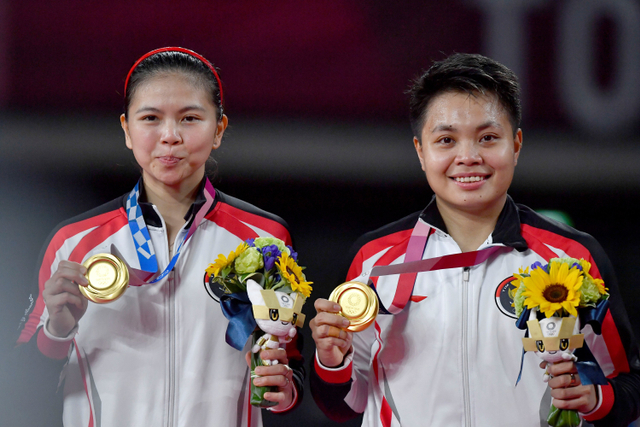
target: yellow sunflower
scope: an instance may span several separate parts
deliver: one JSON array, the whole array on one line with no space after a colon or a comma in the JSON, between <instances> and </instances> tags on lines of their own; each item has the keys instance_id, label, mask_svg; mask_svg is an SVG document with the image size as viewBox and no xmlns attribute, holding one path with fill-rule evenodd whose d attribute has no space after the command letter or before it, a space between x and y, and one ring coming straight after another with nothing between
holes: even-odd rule
<instances>
[{"instance_id":1,"label":"yellow sunflower","mask_svg":"<svg viewBox=\"0 0 640 427\"><path fill-rule=\"evenodd\" d=\"M600 294L603 295L607 294L607 288L605 288L603 280L594 278L590 274L591 263L588 261L580 258L579 262L587 279L591 280L597 287Z\"/></svg>"},{"instance_id":2,"label":"yellow sunflower","mask_svg":"<svg viewBox=\"0 0 640 427\"><path fill-rule=\"evenodd\" d=\"M207 267L205 271L210 275L217 277L221 270L232 264L237 257L241 254L249 247L247 243L243 242L234 250L236 251L231 251L228 257L226 257L222 254L219 254L215 262L211 264Z\"/></svg>"},{"instance_id":3,"label":"yellow sunflower","mask_svg":"<svg viewBox=\"0 0 640 427\"><path fill-rule=\"evenodd\" d=\"M562 309L566 310L571 315L577 316L577 312L576 308L580 302L580 289L583 279L582 271L573 265L571 269L567 263L553 261L549 263L549 274L541 267L532 269L529 277L523 277L522 280L526 287L523 296L526 296L525 305L529 308L539 307L539 309L548 318L558 311Z\"/></svg>"},{"instance_id":4,"label":"yellow sunflower","mask_svg":"<svg viewBox=\"0 0 640 427\"><path fill-rule=\"evenodd\" d=\"M309 285L314 282L307 282L302 270L302 268L290 257L286 251L283 251L276 264L283 278L290 284L293 291L300 293L306 297L310 296L312 289Z\"/></svg>"}]
</instances>

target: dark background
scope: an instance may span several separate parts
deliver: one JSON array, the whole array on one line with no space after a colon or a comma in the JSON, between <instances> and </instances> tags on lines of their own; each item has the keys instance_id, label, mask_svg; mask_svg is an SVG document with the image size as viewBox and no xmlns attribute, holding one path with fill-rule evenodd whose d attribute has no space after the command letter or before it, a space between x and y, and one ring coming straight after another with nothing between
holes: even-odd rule
<instances>
[{"instance_id":1,"label":"dark background","mask_svg":"<svg viewBox=\"0 0 640 427\"><path fill-rule=\"evenodd\" d=\"M632 324L639 331L637 268L640 233L635 223L640 183L638 121L640 117L640 4L630 0L579 1L575 0L461 0L446 2L409 1L383 2L359 0L341 1L135 1L84 2L67 0L54 2L0 0L0 290L0 357L13 346L41 245L52 228L60 221L129 191L139 175L133 157L125 147L119 124L124 78L133 62L146 51L169 44L195 49L220 67L230 128L209 169L216 187L287 219L308 278L315 282L313 297L326 297L343 278L349 246L361 234L424 207L431 196L411 143L405 92L410 80L434 61L456 52L475 52L492 56L514 69L522 80L524 108L524 146L510 194L519 202L536 208L565 211L576 227L595 236L605 248L615 266ZM302 407L283 417L265 416L265 425L298 425L303 417L307 426L332 425L315 407L308 392ZM306 360L313 358L313 344L306 327ZM0 400L12 394L0 384ZM311 317L313 300L304 309ZM25 412L33 406L25 398Z\"/></svg>"}]
</instances>

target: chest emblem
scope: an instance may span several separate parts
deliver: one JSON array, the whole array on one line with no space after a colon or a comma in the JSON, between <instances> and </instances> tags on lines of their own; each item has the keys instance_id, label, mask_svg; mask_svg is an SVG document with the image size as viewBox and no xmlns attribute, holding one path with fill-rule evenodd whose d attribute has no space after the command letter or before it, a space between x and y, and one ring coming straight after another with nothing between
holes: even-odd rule
<instances>
[{"instance_id":1,"label":"chest emblem","mask_svg":"<svg viewBox=\"0 0 640 427\"><path fill-rule=\"evenodd\" d=\"M512 282L516 279L512 276L510 276L501 281L497 287L495 293L495 301L498 308L503 314L514 319L518 318L515 313L515 309L512 305L517 288Z\"/></svg>"}]
</instances>

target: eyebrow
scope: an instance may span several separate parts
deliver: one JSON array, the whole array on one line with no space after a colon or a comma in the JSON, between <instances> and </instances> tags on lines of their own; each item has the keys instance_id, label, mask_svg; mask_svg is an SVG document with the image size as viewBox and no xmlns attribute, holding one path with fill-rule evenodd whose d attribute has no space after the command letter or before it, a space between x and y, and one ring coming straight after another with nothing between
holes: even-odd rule
<instances>
[{"instance_id":1,"label":"eyebrow","mask_svg":"<svg viewBox=\"0 0 640 427\"><path fill-rule=\"evenodd\" d=\"M476 128L477 130L481 130L492 127L497 127L495 128L503 129L503 127L499 122L492 120L488 120L488 121L483 123Z\"/></svg>"},{"instance_id":2,"label":"eyebrow","mask_svg":"<svg viewBox=\"0 0 640 427\"><path fill-rule=\"evenodd\" d=\"M205 111L205 108L199 105L188 105L190 106L186 106L179 110L179 113L184 113L188 111L194 110L199 111ZM159 113L162 111L161 110L154 107L148 106L143 106L134 113L138 114L144 112L148 112Z\"/></svg>"},{"instance_id":3,"label":"eyebrow","mask_svg":"<svg viewBox=\"0 0 640 427\"><path fill-rule=\"evenodd\" d=\"M439 132L444 131L448 131L455 130L455 127L451 125L445 124L440 124L438 125L432 129L431 133Z\"/></svg>"},{"instance_id":4,"label":"eyebrow","mask_svg":"<svg viewBox=\"0 0 640 427\"><path fill-rule=\"evenodd\" d=\"M476 127L476 130L483 130L492 127L496 127L501 129L504 127L500 123L493 120L489 120L481 124ZM455 131L456 127L452 125L448 124L439 124L432 129L431 133L441 132L446 131Z\"/></svg>"}]
</instances>

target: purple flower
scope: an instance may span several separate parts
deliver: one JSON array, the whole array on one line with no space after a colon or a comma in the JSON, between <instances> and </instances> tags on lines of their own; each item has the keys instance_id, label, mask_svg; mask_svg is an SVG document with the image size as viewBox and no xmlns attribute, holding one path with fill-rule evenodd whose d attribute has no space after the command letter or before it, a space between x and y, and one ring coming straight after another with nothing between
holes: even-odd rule
<instances>
[{"instance_id":1,"label":"purple flower","mask_svg":"<svg viewBox=\"0 0 640 427\"><path fill-rule=\"evenodd\" d=\"M270 245L264 247L261 249L263 256L264 263L264 267L265 271L269 271L274 267L277 260L281 253L276 245Z\"/></svg>"},{"instance_id":2,"label":"purple flower","mask_svg":"<svg viewBox=\"0 0 640 427\"><path fill-rule=\"evenodd\" d=\"M297 263L298 253L294 251L292 247L288 245L285 246L290 250L290 257Z\"/></svg>"},{"instance_id":3,"label":"purple flower","mask_svg":"<svg viewBox=\"0 0 640 427\"><path fill-rule=\"evenodd\" d=\"M542 263L538 261L531 265L531 269L533 270L537 268L539 268L548 273L548 264L546 265L542 265Z\"/></svg>"},{"instance_id":4,"label":"purple flower","mask_svg":"<svg viewBox=\"0 0 640 427\"><path fill-rule=\"evenodd\" d=\"M255 247L254 241L256 240L253 238L250 239L246 240L246 243L251 247Z\"/></svg>"}]
</instances>

